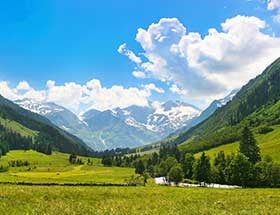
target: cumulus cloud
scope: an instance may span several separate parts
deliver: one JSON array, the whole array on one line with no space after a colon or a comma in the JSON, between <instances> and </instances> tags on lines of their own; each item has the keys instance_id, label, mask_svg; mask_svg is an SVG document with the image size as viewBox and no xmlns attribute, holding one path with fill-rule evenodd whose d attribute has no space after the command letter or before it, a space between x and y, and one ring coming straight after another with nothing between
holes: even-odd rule
<instances>
[{"instance_id":1,"label":"cumulus cloud","mask_svg":"<svg viewBox=\"0 0 280 215\"><path fill-rule=\"evenodd\" d=\"M267 66L280 56L279 52L280 48L280 38L274 37L262 32L266 27L266 23L262 20L256 17L239 16L228 19L221 24L222 31L212 28L208 30L208 34L204 37L200 34L196 32L188 32L185 26L176 18L163 18L157 23L153 23L146 29L139 28L136 37L136 41L139 42L144 52L143 54L147 60L142 62L139 67L141 73L141 77L155 78L164 82L171 86L170 90L186 96L192 99L204 100L205 98L210 99L222 96L231 90L242 86L250 79L261 73Z\"/></svg>"},{"instance_id":2,"label":"cumulus cloud","mask_svg":"<svg viewBox=\"0 0 280 215\"><path fill-rule=\"evenodd\" d=\"M118 49L118 51L119 53L124 55L126 56L132 61L137 64L140 64L142 62L141 58L135 55L131 50L127 49L127 45L125 43L121 45L120 45Z\"/></svg>"},{"instance_id":3,"label":"cumulus cloud","mask_svg":"<svg viewBox=\"0 0 280 215\"><path fill-rule=\"evenodd\" d=\"M9 99L14 100L24 99L26 98L41 102L54 102L67 108L77 113L93 108L100 110L104 110L116 108L118 107L123 108L133 105L144 106L148 106L149 104L148 100L152 93L165 93L162 89L153 84L142 85L140 88L132 87L126 88L119 85L115 85L109 88L103 86L99 80L93 79L82 85L74 82L69 82L62 85L57 85L56 82L51 80L46 83L46 88L43 90L36 90L33 88L25 81L20 82L15 88L11 87L8 82L4 81L0 82L0 94Z\"/></svg>"},{"instance_id":4,"label":"cumulus cloud","mask_svg":"<svg viewBox=\"0 0 280 215\"><path fill-rule=\"evenodd\" d=\"M271 11L276 11L276 15L273 17L276 22L280 23L280 0L268 0L268 4L267 9Z\"/></svg>"},{"instance_id":5,"label":"cumulus cloud","mask_svg":"<svg viewBox=\"0 0 280 215\"><path fill-rule=\"evenodd\" d=\"M132 74L134 77L142 79L146 78L146 74L144 72L140 71L133 71Z\"/></svg>"}]
</instances>

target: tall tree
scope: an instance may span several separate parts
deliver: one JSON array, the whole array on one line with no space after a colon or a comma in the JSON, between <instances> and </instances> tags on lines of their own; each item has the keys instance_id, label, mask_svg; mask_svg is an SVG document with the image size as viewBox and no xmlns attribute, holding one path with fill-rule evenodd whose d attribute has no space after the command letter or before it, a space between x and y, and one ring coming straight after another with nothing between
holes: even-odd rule
<instances>
[{"instance_id":1,"label":"tall tree","mask_svg":"<svg viewBox=\"0 0 280 215\"><path fill-rule=\"evenodd\" d=\"M191 179L193 174L193 166L195 159L193 155L193 154L190 153L186 153L184 157L184 160L182 162L182 169L183 167L184 176L189 179Z\"/></svg>"},{"instance_id":2,"label":"tall tree","mask_svg":"<svg viewBox=\"0 0 280 215\"><path fill-rule=\"evenodd\" d=\"M200 158L195 162L194 167L194 174L193 176L195 180L202 182L210 182L211 178L211 169L210 160L208 156L206 156L204 152L203 152Z\"/></svg>"},{"instance_id":3,"label":"tall tree","mask_svg":"<svg viewBox=\"0 0 280 215\"><path fill-rule=\"evenodd\" d=\"M136 161L135 166L135 173L138 174L142 175L144 173L145 169L145 167L144 163L141 159L138 161Z\"/></svg>"},{"instance_id":4,"label":"tall tree","mask_svg":"<svg viewBox=\"0 0 280 215\"><path fill-rule=\"evenodd\" d=\"M230 181L232 184L241 186L246 187L250 185L253 181L252 178L252 174L250 174L254 171L253 168L253 164L250 162L248 157L241 153L238 153L234 158L231 163L229 169L230 167L230 174L231 176Z\"/></svg>"},{"instance_id":5,"label":"tall tree","mask_svg":"<svg viewBox=\"0 0 280 215\"><path fill-rule=\"evenodd\" d=\"M226 171L227 163L225 155L223 151L220 151L216 156L214 160L214 171L212 171L216 174L214 174L215 182L222 184L226 183Z\"/></svg>"},{"instance_id":6,"label":"tall tree","mask_svg":"<svg viewBox=\"0 0 280 215\"><path fill-rule=\"evenodd\" d=\"M239 151L247 157L248 157L249 161L253 163L254 164L261 160L260 150L256 140L254 137L253 133L251 131L248 127L249 126L245 126L243 130L242 129L242 134L239 149Z\"/></svg>"}]
</instances>

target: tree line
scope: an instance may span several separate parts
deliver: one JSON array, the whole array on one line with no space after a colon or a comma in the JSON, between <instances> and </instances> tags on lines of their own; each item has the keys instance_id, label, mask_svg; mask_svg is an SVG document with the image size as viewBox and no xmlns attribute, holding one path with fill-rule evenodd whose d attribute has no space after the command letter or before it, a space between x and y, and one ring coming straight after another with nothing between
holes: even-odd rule
<instances>
[{"instance_id":1,"label":"tree line","mask_svg":"<svg viewBox=\"0 0 280 215\"><path fill-rule=\"evenodd\" d=\"M185 153L179 150L178 145L162 145L158 153L154 153L150 155L141 156L136 154L135 155L118 157L118 156L104 157L102 161L103 165L110 165L134 167L137 174L144 175L148 174L152 177L165 177L168 181L178 183L183 181L191 183L214 183L232 185L236 185L244 187L280 187L280 165L275 163L270 156L261 157L261 152L252 132L246 125L242 130L239 148L238 152L227 155L222 151L216 154L212 160L203 151L199 157L195 156L191 153Z\"/></svg>"},{"instance_id":2,"label":"tree line","mask_svg":"<svg viewBox=\"0 0 280 215\"><path fill-rule=\"evenodd\" d=\"M0 156L4 155L10 150L29 150L31 149L48 155L52 154L52 146L50 142L47 137L43 133L39 133L35 138L33 138L29 136L24 136L19 133L6 128L0 122Z\"/></svg>"}]
</instances>

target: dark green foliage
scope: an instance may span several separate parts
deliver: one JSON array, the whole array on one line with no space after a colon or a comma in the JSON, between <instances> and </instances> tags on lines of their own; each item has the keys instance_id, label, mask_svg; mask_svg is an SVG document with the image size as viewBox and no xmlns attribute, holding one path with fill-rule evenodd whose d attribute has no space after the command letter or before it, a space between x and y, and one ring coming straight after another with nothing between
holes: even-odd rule
<instances>
[{"instance_id":1,"label":"dark green foliage","mask_svg":"<svg viewBox=\"0 0 280 215\"><path fill-rule=\"evenodd\" d=\"M160 150L159 155L160 159L166 159L166 158L171 156L175 158L178 161L180 161L181 157L181 153L177 145L162 145L160 148Z\"/></svg>"},{"instance_id":2,"label":"dark green foliage","mask_svg":"<svg viewBox=\"0 0 280 215\"><path fill-rule=\"evenodd\" d=\"M0 96L0 115L2 118L11 120L17 122L22 125L34 131L39 131L39 140L42 137L48 141L51 146L47 146L47 149L43 150L44 154L46 151L49 155L52 146L54 150L66 153L76 153L82 155L90 155L92 152L83 142L76 137L64 131L53 125L50 121L43 117L39 115L26 110L22 108L8 100ZM31 137L25 137L26 141L22 136L21 138L23 141L9 141L8 143L11 149L28 149L33 148L31 140L26 140ZM19 135L21 135L17 133L11 136L18 136L16 137L4 137L7 138L20 138Z\"/></svg>"},{"instance_id":3,"label":"dark green foliage","mask_svg":"<svg viewBox=\"0 0 280 215\"><path fill-rule=\"evenodd\" d=\"M143 174L145 170L145 166L143 161L141 159L137 161L136 160L135 167L135 173L138 174L142 175Z\"/></svg>"},{"instance_id":4,"label":"dark green foliage","mask_svg":"<svg viewBox=\"0 0 280 215\"><path fill-rule=\"evenodd\" d=\"M182 162L182 168L184 173L184 177L190 179L192 178L193 172L193 167L195 159L193 155L194 154L188 153L186 153Z\"/></svg>"},{"instance_id":5,"label":"dark green foliage","mask_svg":"<svg viewBox=\"0 0 280 215\"><path fill-rule=\"evenodd\" d=\"M172 167L168 173L168 181L173 182L176 184L177 184L183 180L184 176L184 175L181 165L176 165Z\"/></svg>"},{"instance_id":6,"label":"dark green foliage","mask_svg":"<svg viewBox=\"0 0 280 215\"><path fill-rule=\"evenodd\" d=\"M8 171L8 167L6 166L0 165L0 172L7 172Z\"/></svg>"},{"instance_id":7,"label":"dark green foliage","mask_svg":"<svg viewBox=\"0 0 280 215\"><path fill-rule=\"evenodd\" d=\"M167 176L167 175L172 167L177 166L179 164L175 158L173 157L169 157L165 160L162 160L159 165L158 167L158 171L157 175L160 176Z\"/></svg>"},{"instance_id":8,"label":"dark green foliage","mask_svg":"<svg viewBox=\"0 0 280 215\"><path fill-rule=\"evenodd\" d=\"M258 133L261 134L266 134L273 131L273 128L266 126L262 126L258 129Z\"/></svg>"},{"instance_id":9,"label":"dark green foliage","mask_svg":"<svg viewBox=\"0 0 280 215\"><path fill-rule=\"evenodd\" d=\"M69 161L72 165L73 164L83 165L85 163L81 160L83 159L78 158L77 155L73 154L72 153L69 157Z\"/></svg>"},{"instance_id":10,"label":"dark green foliage","mask_svg":"<svg viewBox=\"0 0 280 215\"><path fill-rule=\"evenodd\" d=\"M102 164L105 166L112 166L113 165L113 161L112 157L108 156L106 156L102 158Z\"/></svg>"},{"instance_id":11,"label":"dark green foliage","mask_svg":"<svg viewBox=\"0 0 280 215\"><path fill-rule=\"evenodd\" d=\"M238 153L234 158L230 164L229 168L230 180L231 184L238 185L245 187L249 186L252 182L253 180L253 165L246 156L241 153Z\"/></svg>"},{"instance_id":12,"label":"dark green foliage","mask_svg":"<svg viewBox=\"0 0 280 215\"><path fill-rule=\"evenodd\" d=\"M214 165L212 174L213 176L213 181L220 184L225 184L226 182L226 173L227 161L225 155L223 151L220 151L217 155L214 160Z\"/></svg>"},{"instance_id":13,"label":"dark green foliage","mask_svg":"<svg viewBox=\"0 0 280 215\"><path fill-rule=\"evenodd\" d=\"M249 161L253 163L254 164L261 160L260 151L260 150L255 139L253 134L247 126L245 126L242 132L242 134L239 149L241 153L248 157Z\"/></svg>"},{"instance_id":14,"label":"dark green foliage","mask_svg":"<svg viewBox=\"0 0 280 215\"><path fill-rule=\"evenodd\" d=\"M11 160L13 161L9 161L8 163L10 167L19 167L24 166L28 166L31 164L27 161L17 160Z\"/></svg>"},{"instance_id":15,"label":"dark green foliage","mask_svg":"<svg viewBox=\"0 0 280 215\"><path fill-rule=\"evenodd\" d=\"M209 157L206 156L204 152L203 152L200 158L195 162L194 167L194 173L193 178L198 181L203 182L207 182L207 183L211 181L211 168L210 161Z\"/></svg>"}]
</instances>

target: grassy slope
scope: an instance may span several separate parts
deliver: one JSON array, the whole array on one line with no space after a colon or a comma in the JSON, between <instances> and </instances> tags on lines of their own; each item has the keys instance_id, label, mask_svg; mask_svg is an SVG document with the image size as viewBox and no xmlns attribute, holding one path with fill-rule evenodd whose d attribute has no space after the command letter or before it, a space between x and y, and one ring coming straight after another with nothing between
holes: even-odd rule
<instances>
[{"instance_id":1,"label":"grassy slope","mask_svg":"<svg viewBox=\"0 0 280 215\"><path fill-rule=\"evenodd\" d=\"M193 215L210 214L252 214L257 215L280 214L280 189L239 189L231 190L198 188L181 188L156 186L148 187L40 187L12 186L0 185L0 211L5 211L5 214L104 214L158 214L162 215L169 214L189 214Z\"/></svg>"},{"instance_id":2,"label":"grassy slope","mask_svg":"<svg viewBox=\"0 0 280 215\"><path fill-rule=\"evenodd\" d=\"M124 180L134 174L134 170L130 168L102 167L100 159L89 158L94 162L93 166L83 165L71 165L68 161L69 155L57 152L55 152L50 156L40 153L33 151L20 151L12 151L7 154L7 156L3 156L0 160L0 165L7 165L8 161L13 160L26 160L30 162L30 166L24 167L18 167L10 168L8 172L0 173L0 181L11 182L9 181L26 182L55 182L60 183L69 182L73 183L77 182L98 183L124 183ZM86 162L88 158L80 157Z\"/></svg>"},{"instance_id":3,"label":"grassy slope","mask_svg":"<svg viewBox=\"0 0 280 215\"><path fill-rule=\"evenodd\" d=\"M8 119L4 119L0 117L0 123L5 127L8 129L9 129L15 132L19 133L23 136L28 137L34 137L36 136L38 132L30 129L24 126L19 123Z\"/></svg>"},{"instance_id":4,"label":"grassy slope","mask_svg":"<svg viewBox=\"0 0 280 215\"><path fill-rule=\"evenodd\" d=\"M268 155L272 156L272 157L276 162L280 163L280 126L274 126L274 131L267 134L262 135L260 134L256 134L256 138L259 144L263 156ZM205 153L211 157L214 157L219 151L223 151L227 154L229 154L237 151L239 146L239 142L235 142L235 143L224 145L214 148L209 150ZM202 153L199 153L195 155L198 156Z\"/></svg>"}]
</instances>

